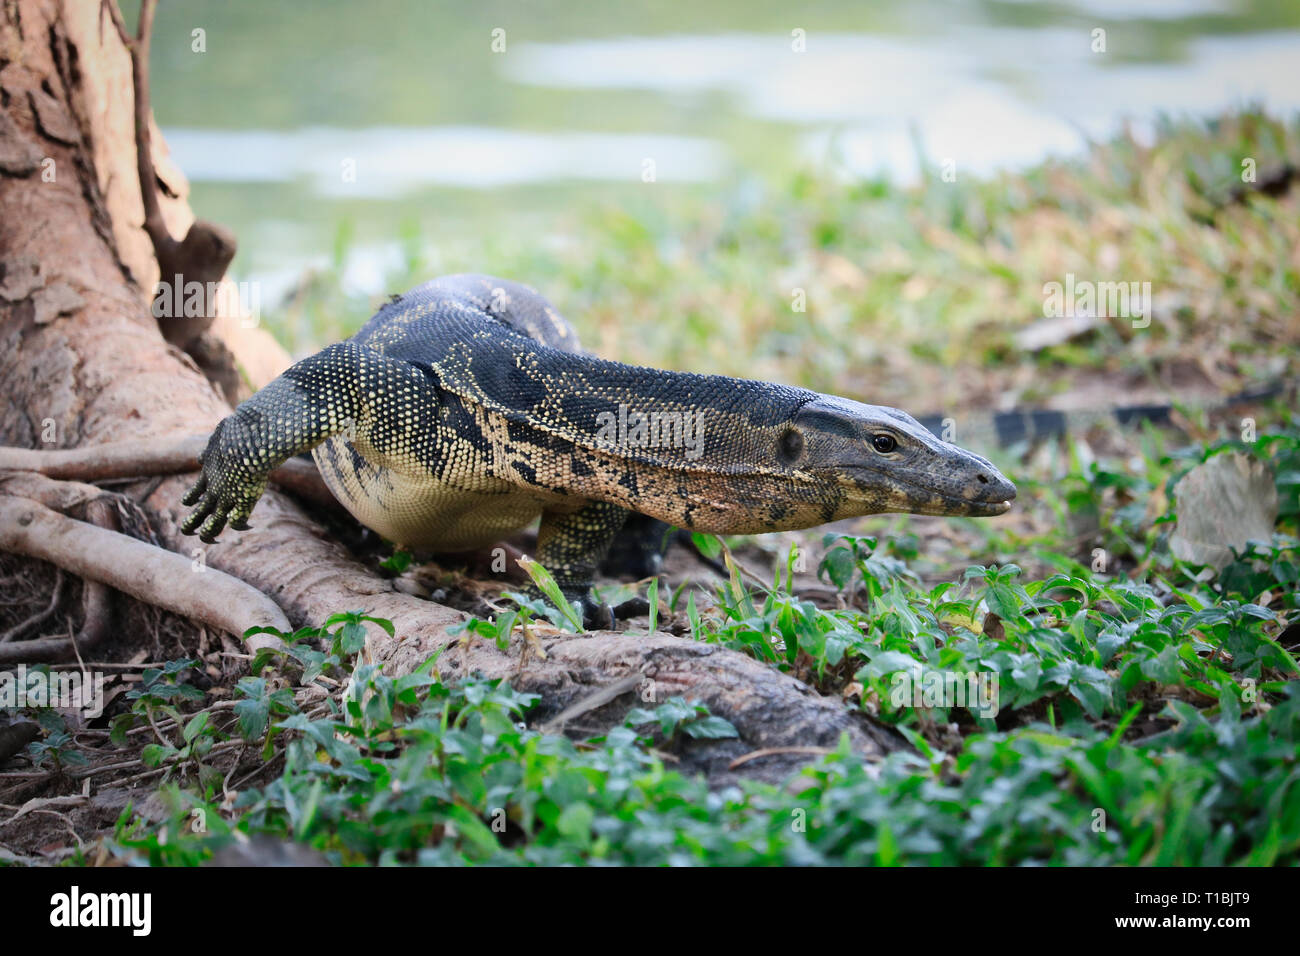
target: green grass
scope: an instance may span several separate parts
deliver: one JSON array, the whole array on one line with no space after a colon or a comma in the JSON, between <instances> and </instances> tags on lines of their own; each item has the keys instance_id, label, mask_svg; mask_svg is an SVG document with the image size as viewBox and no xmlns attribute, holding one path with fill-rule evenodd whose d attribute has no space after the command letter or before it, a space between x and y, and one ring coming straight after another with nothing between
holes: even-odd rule
<instances>
[{"instance_id":1,"label":"green grass","mask_svg":"<svg viewBox=\"0 0 1300 956\"><path fill-rule=\"evenodd\" d=\"M932 754L894 754L873 774L847 747L821 760L795 780L799 793L758 784L712 792L700 781L666 770L627 727L585 746L523 729L518 720L528 701L499 684L469 681L451 689L428 677L363 682L368 702L326 719L288 718L281 730L295 732L282 777L263 789L244 792L231 812L175 786L164 789L175 814L168 827L151 827L125 814L111 843L113 851L157 864L196 864L239 832L275 834L316 846L337 862L720 864L1014 864L1018 863L1199 865L1295 863L1300 846L1300 797L1294 784L1300 732L1300 694L1293 682L1269 709L1245 718L1229 693L1213 722L1192 707L1172 705L1180 723L1161 737L1127 744L1120 733L1082 727L1070 733L1043 723L973 736L951 763ZM184 829L198 807L206 810L209 833L195 836Z\"/></svg>"}]
</instances>

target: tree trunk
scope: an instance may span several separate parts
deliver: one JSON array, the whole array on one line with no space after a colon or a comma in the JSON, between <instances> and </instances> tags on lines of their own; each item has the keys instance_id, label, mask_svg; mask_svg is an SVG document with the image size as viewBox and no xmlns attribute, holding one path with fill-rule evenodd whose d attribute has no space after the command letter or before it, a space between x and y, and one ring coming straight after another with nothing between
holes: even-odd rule
<instances>
[{"instance_id":1,"label":"tree trunk","mask_svg":"<svg viewBox=\"0 0 1300 956\"><path fill-rule=\"evenodd\" d=\"M96 0L5 0L0 19L0 437L2 444L27 449L67 449L128 440L163 443L209 432L231 409L187 355L166 343L148 307L159 270L143 219L136 161L130 55ZM272 488L252 514L253 529L204 548L203 562L267 594L295 626L319 623L331 613L360 608L396 624L395 640L373 628L368 654L393 674L408 671L445 646L437 666L445 678L476 672L543 695L536 719L545 720L620 680L627 692L581 716L582 731L611 725L643 697L630 689L652 687L658 699L678 694L701 701L736 725L742 739L696 746L689 762L723 781L733 758L759 749L834 747L843 733L868 760L892 746L893 737L835 700L738 653L665 634L633 638L612 633L542 637L546 658L522 654L527 642L517 636L505 653L479 640L465 645L446 633L461 613L396 591L361 565L295 502ZM193 558L200 543L178 534L186 476L172 475L119 488L140 506L161 546ZM280 372L286 357L264 332L226 323L220 335L244 361L243 374L257 386ZM164 217L172 235L183 235L192 221L184 178L168 161L160 133L152 137ZM775 778L810 758L804 753L783 753L745 762L740 773Z\"/></svg>"}]
</instances>

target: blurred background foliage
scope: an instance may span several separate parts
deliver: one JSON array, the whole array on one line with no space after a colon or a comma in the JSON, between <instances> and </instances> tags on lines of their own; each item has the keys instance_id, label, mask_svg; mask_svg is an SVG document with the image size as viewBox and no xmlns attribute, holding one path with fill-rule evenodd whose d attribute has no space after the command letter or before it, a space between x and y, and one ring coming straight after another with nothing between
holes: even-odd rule
<instances>
[{"instance_id":1,"label":"blurred background foliage","mask_svg":"<svg viewBox=\"0 0 1300 956\"><path fill-rule=\"evenodd\" d=\"M1300 104L1300 8L1283 2L849 3L658 4L319 2L301 5L173 0L160 9L154 46L154 107L178 163L192 180L195 211L233 227L241 239L234 276L259 282L264 321L299 355L353 332L383 297L443 272L482 271L527 281L554 300L598 353L626 361L784 381L928 413L1045 402L1063 407L1110 404L1117 388L1140 400L1215 394L1278 373L1298 294L1295 201L1234 203L1245 156L1265 175L1295 158L1295 127L1249 111L1258 106L1285 118ZM1152 282L1156 321L1144 332L1111 325L1033 356L1017 352L1013 333L1043 318L1043 285L1072 273L1084 279Z\"/></svg>"}]
</instances>

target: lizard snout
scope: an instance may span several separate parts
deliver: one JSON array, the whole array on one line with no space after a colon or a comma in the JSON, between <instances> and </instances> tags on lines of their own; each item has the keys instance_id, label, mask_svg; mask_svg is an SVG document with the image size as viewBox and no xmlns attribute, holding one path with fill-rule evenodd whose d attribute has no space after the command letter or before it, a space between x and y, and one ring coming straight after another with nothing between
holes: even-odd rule
<instances>
[{"instance_id":1,"label":"lizard snout","mask_svg":"<svg viewBox=\"0 0 1300 956\"><path fill-rule=\"evenodd\" d=\"M1011 503L1017 496L1016 486L1008 479L989 461L981 456L955 446L949 446L947 451L952 457L949 474L952 481L944 491L955 500L956 513L972 516L994 516L1010 511Z\"/></svg>"},{"instance_id":2,"label":"lizard snout","mask_svg":"<svg viewBox=\"0 0 1300 956\"><path fill-rule=\"evenodd\" d=\"M1010 502L1018 496L1016 486L996 469L990 466L977 472L973 480L968 486L968 497L973 500L985 502Z\"/></svg>"}]
</instances>

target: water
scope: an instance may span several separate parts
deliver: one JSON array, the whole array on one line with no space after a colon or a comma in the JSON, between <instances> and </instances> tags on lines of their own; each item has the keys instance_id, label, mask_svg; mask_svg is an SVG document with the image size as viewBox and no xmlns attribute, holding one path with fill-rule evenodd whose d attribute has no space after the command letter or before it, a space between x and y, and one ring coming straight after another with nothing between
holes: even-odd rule
<instances>
[{"instance_id":1,"label":"water","mask_svg":"<svg viewBox=\"0 0 1300 956\"><path fill-rule=\"evenodd\" d=\"M303 180L318 198L398 199L431 185L481 190L530 183L602 180L622 182L640 175L645 157L654 158L657 178L678 182L716 181L723 167L724 151L719 143L693 137L648 134L610 134L570 131L543 133L504 129L447 126L430 128L374 127L359 129L315 128L292 130L213 130L168 127L164 132L175 159L192 182L277 183Z\"/></svg>"},{"instance_id":2,"label":"water","mask_svg":"<svg viewBox=\"0 0 1300 956\"><path fill-rule=\"evenodd\" d=\"M803 53L792 52L789 38L745 35L627 38L529 46L507 64L507 75L517 82L564 88L646 89L665 95L722 93L748 115L814 130L802 138L803 154L813 161L840 161L845 171L910 183L918 178L917 143L935 161L951 158L959 169L981 174L1033 164L1048 156L1082 152L1088 140L1109 137L1123 121L1137 120L1139 128L1161 113L1208 116L1233 106L1256 102L1278 113L1300 110L1300 31L1199 38L1188 43L1183 59L1155 64L1114 62L1108 30L1106 53L1093 52L1090 30L1053 28L980 28L913 38L829 34L810 37Z\"/></svg>"}]
</instances>

